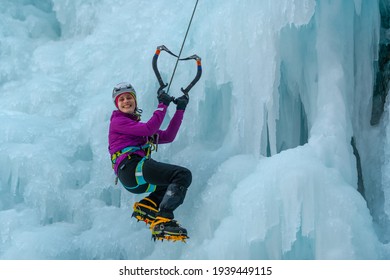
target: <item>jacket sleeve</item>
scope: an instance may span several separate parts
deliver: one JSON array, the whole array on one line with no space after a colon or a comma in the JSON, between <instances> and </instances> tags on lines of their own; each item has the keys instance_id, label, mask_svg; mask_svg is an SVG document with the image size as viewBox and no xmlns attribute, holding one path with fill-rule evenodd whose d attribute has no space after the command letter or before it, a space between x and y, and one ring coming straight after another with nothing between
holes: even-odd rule
<instances>
[{"instance_id":1,"label":"jacket sleeve","mask_svg":"<svg viewBox=\"0 0 390 280\"><path fill-rule=\"evenodd\" d=\"M173 141L175 139L182 122L184 114L184 110L176 110L176 111L168 126L165 130L158 130L159 138L159 142L160 144L169 143Z\"/></svg>"},{"instance_id":2,"label":"jacket sleeve","mask_svg":"<svg viewBox=\"0 0 390 280\"><path fill-rule=\"evenodd\" d=\"M113 130L121 134L139 136L150 136L156 133L159 129L164 119L167 110L167 106L161 103L160 103L150 119L146 122L140 122L134 121L128 118L123 117L121 118L116 118L114 123Z\"/></svg>"}]
</instances>

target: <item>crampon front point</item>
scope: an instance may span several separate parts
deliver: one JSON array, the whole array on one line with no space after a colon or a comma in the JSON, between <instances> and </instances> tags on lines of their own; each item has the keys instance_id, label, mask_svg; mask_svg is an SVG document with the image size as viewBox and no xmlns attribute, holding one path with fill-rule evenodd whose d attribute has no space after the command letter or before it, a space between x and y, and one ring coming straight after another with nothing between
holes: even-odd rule
<instances>
[{"instance_id":1,"label":"crampon front point","mask_svg":"<svg viewBox=\"0 0 390 280\"><path fill-rule=\"evenodd\" d=\"M148 217L138 214L140 213L133 212L132 217L136 218L138 223L139 222L141 221L144 222L148 225L149 225L155 220L153 219L149 219Z\"/></svg>"},{"instance_id":2,"label":"crampon front point","mask_svg":"<svg viewBox=\"0 0 390 280\"><path fill-rule=\"evenodd\" d=\"M157 234L153 234L152 232L152 239L155 241L162 241L166 240L172 242L180 241L186 243L186 240L190 238L186 235L172 235L161 233Z\"/></svg>"}]
</instances>

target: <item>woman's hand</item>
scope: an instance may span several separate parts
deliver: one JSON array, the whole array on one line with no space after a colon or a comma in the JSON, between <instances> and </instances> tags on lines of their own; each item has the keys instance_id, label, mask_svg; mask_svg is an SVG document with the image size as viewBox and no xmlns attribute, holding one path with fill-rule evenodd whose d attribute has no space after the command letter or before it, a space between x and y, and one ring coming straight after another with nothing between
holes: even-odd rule
<instances>
[{"instance_id":1,"label":"woman's hand","mask_svg":"<svg viewBox=\"0 0 390 280\"><path fill-rule=\"evenodd\" d=\"M169 106L170 102L174 99L172 97L167 94L164 90L159 90L158 93L157 97L159 102L159 103L163 103L164 105Z\"/></svg>"},{"instance_id":2,"label":"woman's hand","mask_svg":"<svg viewBox=\"0 0 390 280\"><path fill-rule=\"evenodd\" d=\"M175 98L175 102L177 105L177 110L185 110L187 105L189 101L189 99L188 95L182 95L182 96L176 99Z\"/></svg>"}]
</instances>

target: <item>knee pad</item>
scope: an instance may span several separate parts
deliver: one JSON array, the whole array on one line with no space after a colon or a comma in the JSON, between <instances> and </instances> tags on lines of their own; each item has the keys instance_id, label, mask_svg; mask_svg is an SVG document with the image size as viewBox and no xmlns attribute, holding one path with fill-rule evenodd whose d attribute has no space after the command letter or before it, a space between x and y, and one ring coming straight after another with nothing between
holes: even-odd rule
<instances>
[{"instance_id":1,"label":"knee pad","mask_svg":"<svg viewBox=\"0 0 390 280\"><path fill-rule=\"evenodd\" d=\"M185 196L186 196L187 188L183 186L181 186L174 184L170 184L168 187L166 192L160 204L160 209L174 210L183 203Z\"/></svg>"}]
</instances>

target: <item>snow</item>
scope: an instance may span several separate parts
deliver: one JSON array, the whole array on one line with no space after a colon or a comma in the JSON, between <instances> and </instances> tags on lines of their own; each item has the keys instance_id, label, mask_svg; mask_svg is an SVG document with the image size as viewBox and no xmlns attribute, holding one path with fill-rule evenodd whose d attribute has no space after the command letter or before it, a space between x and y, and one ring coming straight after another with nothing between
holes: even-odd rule
<instances>
[{"instance_id":1,"label":"snow","mask_svg":"<svg viewBox=\"0 0 390 280\"><path fill-rule=\"evenodd\" d=\"M190 93L190 100L181 129L174 143L160 146L155 159L188 167L193 172L193 180L184 203L174 215L189 232L189 243L153 243L148 227L130 218L133 203L143 198L116 186L107 148L109 118L114 107L111 98L112 87L119 82L130 81L136 90L144 121L149 118L157 105L156 92L158 85L150 64L156 47L163 44L178 54L195 1L113 1L7 0L0 3L0 220L0 259L389 259L390 207L389 175L390 135L387 103L379 125L371 126L372 89L375 79L374 63L377 59L380 39L380 20L379 1L348 0L200 1L183 52L183 57L197 53L202 58L203 76ZM169 92L175 96L193 79L196 69L194 60L180 63ZM158 65L164 80L169 81L175 62L171 56L161 53ZM365 191L364 196L358 192L358 171L351 140L354 136L361 160ZM168 120L175 111L173 104L169 109Z\"/></svg>"}]
</instances>

